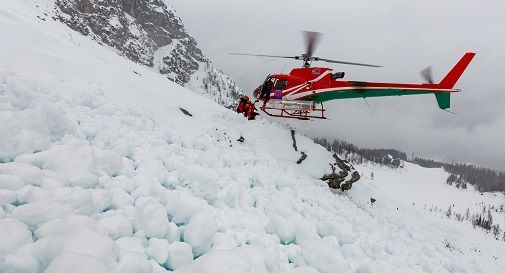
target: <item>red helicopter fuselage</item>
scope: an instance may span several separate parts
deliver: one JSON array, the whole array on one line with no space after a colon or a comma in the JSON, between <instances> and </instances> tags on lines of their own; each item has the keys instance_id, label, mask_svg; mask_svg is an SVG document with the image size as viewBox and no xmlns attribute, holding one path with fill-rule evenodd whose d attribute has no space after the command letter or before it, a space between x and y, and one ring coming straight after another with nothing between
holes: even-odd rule
<instances>
[{"instance_id":1,"label":"red helicopter fuselage","mask_svg":"<svg viewBox=\"0 0 505 273\"><path fill-rule=\"evenodd\" d=\"M291 117L304 119L315 118L324 118L324 108L316 106L330 100L340 99L411 95L428 94L435 94L439 107L444 110L450 107L450 93L459 92L459 89L453 89L456 83L476 54L468 51L440 83L424 83L420 84L400 83L362 82L341 80L344 76L344 72L333 73L333 69L321 67L309 67L295 68L288 74L274 74L269 76L264 83L254 91L254 96L266 103L261 109L269 115L283 117ZM307 114L314 111L321 111L321 116L312 116ZM281 114L273 114L268 110L280 110ZM268 86L269 90L264 88L267 81L271 81Z\"/></svg>"}]
</instances>

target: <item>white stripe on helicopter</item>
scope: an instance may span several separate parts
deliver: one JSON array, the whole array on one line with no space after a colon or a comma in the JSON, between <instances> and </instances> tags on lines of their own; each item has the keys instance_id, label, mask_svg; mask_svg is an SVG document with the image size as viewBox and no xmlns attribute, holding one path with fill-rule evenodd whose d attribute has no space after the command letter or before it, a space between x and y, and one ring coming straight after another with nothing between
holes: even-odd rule
<instances>
[{"instance_id":1,"label":"white stripe on helicopter","mask_svg":"<svg viewBox=\"0 0 505 273\"><path fill-rule=\"evenodd\" d=\"M375 90L386 90L390 89L405 90L428 91L432 91L437 90L435 91L450 92L458 92L458 89L451 89L417 88L406 88L386 87L342 87L338 88L331 88L315 90L311 90L294 94L295 95L289 95L284 98L290 100L294 100L299 99L303 97L312 96L330 92L350 90L361 90L366 89L366 90L370 89Z\"/></svg>"}]
</instances>

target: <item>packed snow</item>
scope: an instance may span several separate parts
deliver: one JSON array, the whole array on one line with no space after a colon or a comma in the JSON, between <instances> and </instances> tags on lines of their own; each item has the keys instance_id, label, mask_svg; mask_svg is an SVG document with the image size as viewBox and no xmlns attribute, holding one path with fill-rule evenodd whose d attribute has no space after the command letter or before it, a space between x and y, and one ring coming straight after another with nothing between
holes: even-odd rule
<instances>
[{"instance_id":1,"label":"packed snow","mask_svg":"<svg viewBox=\"0 0 505 273\"><path fill-rule=\"evenodd\" d=\"M205 98L177 85L158 73L120 57L114 52L48 18L42 21L38 15L51 12L51 0L37 6L30 0L4 2L0 8L0 117L0 272L94 272L155 272L204 273L233 272L325 273L344 272L502 272L505 267L505 244L467 223L454 221L425 209L425 205L445 208L452 204L463 210L481 202L497 205L505 203L503 194L482 194L470 189L463 191L445 184L448 174L438 169L425 169L409 163L397 170L368 164L356 166L363 178L347 193L332 192L320 178L331 170L332 154L305 136L296 135L298 148L309 156L298 166L299 153L293 150L289 129L261 118L251 122ZM185 115L179 108L189 111L193 116ZM246 140L242 143L237 141L241 135Z\"/></svg>"}]
</instances>

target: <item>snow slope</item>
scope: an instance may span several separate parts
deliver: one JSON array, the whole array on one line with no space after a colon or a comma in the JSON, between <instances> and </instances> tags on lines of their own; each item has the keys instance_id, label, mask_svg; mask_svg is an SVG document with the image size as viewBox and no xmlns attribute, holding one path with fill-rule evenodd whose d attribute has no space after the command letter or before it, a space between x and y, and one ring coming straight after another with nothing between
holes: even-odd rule
<instances>
[{"instance_id":1,"label":"snow slope","mask_svg":"<svg viewBox=\"0 0 505 273\"><path fill-rule=\"evenodd\" d=\"M503 195L480 195L473 191L462 192L445 185L446 173L407 164L401 171L370 165L357 166L364 176L348 193L331 192L319 178L328 171L333 156L308 138L297 136L298 148L309 156L301 165L295 163L301 155L293 150L289 129L262 119L250 123L239 115L170 81L163 76L117 55L112 51L54 21L38 19L45 2L39 0L37 9L30 0L9 0L0 7L0 140L0 272L216 272L333 272L502 272L505 265L505 245L469 225L446 219L423 209L421 204L433 201L441 206L458 200L462 206L481 200L503 202ZM184 115L180 107L190 112L193 116ZM371 197L378 200L373 206L369 201ZM235 141L242 135L245 143Z\"/></svg>"}]
</instances>

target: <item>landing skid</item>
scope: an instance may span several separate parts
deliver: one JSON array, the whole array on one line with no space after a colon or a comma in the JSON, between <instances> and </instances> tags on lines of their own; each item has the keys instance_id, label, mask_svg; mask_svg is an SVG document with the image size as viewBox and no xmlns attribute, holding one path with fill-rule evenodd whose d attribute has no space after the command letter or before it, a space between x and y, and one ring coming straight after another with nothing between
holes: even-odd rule
<instances>
[{"instance_id":1,"label":"landing skid","mask_svg":"<svg viewBox=\"0 0 505 273\"><path fill-rule=\"evenodd\" d=\"M274 117L289 118L302 120L319 119L328 119L324 115L325 110L323 105L321 103L320 108L315 108L311 110L291 110L265 106L259 108L268 115ZM315 115L311 113L319 113L319 115Z\"/></svg>"}]
</instances>

